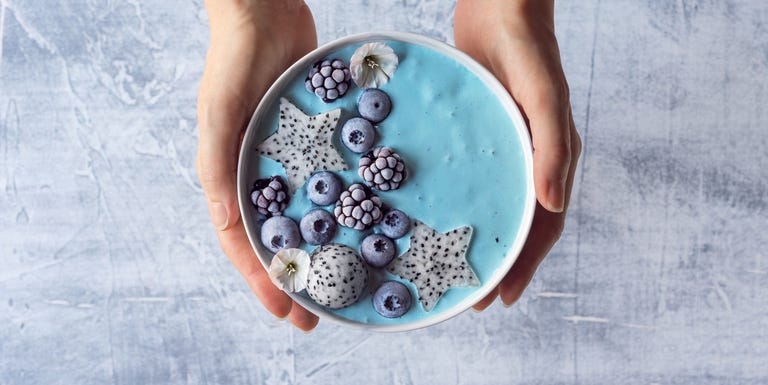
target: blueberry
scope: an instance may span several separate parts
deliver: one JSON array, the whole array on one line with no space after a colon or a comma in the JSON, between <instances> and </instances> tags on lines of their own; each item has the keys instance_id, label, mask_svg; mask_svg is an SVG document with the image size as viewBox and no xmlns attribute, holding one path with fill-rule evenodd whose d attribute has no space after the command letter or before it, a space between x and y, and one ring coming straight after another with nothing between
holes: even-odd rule
<instances>
[{"instance_id":1,"label":"blueberry","mask_svg":"<svg viewBox=\"0 0 768 385\"><path fill-rule=\"evenodd\" d=\"M384 281L375 292L372 299L374 308L380 315L389 318L397 318L402 316L410 309L412 302L412 295L405 285L397 281Z\"/></svg>"},{"instance_id":2,"label":"blueberry","mask_svg":"<svg viewBox=\"0 0 768 385\"><path fill-rule=\"evenodd\" d=\"M370 265L378 268L386 266L395 257L395 245L393 241L385 236L380 234L372 234L363 239L361 246L361 253L364 260Z\"/></svg>"},{"instance_id":3,"label":"blueberry","mask_svg":"<svg viewBox=\"0 0 768 385\"><path fill-rule=\"evenodd\" d=\"M358 111L362 117L374 123L377 123L385 119L389 114L391 110L391 102L389 96L384 92L375 88L371 88L365 90L360 96L358 100Z\"/></svg>"},{"instance_id":4,"label":"blueberry","mask_svg":"<svg viewBox=\"0 0 768 385\"><path fill-rule=\"evenodd\" d=\"M392 239L397 239L405 235L410 229L411 225L409 217L401 211L394 208L386 213L379 225L381 232L386 236Z\"/></svg>"},{"instance_id":5,"label":"blueberry","mask_svg":"<svg viewBox=\"0 0 768 385\"><path fill-rule=\"evenodd\" d=\"M320 209L314 209L306 214L300 221L300 227L301 235L308 244L315 245L319 245L328 243L332 240L336 233L337 227L334 216L326 210Z\"/></svg>"},{"instance_id":6,"label":"blueberry","mask_svg":"<svg viewBox=\"0 0 768 385\"><path fill-rule=\"evenodd\" d=\"M329 205L335 202L338 198L343 188L342 182L336 174L328 171L322 171L312 175L308 180L306 184L308 198L314 203L321 206Z\"/></svg>"},{"instance_id":7,"label":"blueberry","mask_svg":"<svg viewBox=\"0 0 768 385\"><path fill-rule=\"evenodd\" d=\"M375 138L375 131L371 123L367 120L362 118L356 117L348 120L342 128L341 135L342 141L347 148L356 153L362 153L368 151L373 146Z\"/></svg>"},{"instance_id":8,"label":"blueberry","mask_svg":"<svg viewBox=\"0 0 768 385\"><path fill-rule=\"evenodd\" d=\"M283 216L273 216L265 221L262 225L261 230L261 242L266 248L275 253L281 249L286 248L297 248L301 239L298 227L294 221L287 217Z\"/></svg>"}]
</instances>

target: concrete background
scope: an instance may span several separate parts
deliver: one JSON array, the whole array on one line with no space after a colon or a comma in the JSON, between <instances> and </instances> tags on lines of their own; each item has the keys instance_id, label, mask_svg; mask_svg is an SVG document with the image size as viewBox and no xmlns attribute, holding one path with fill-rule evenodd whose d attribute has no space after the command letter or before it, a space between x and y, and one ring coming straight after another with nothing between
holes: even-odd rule
<instances>
[{"instance_id":1,"label":"concrete background","mask_svg":"<svg viewBox=\"0 0 768 385\"><path fill-rule=\"evenodd\" d=\"M557 27L576 123L585 143L566 232L516 307L505 309L498 303L482 314L469 312L436 327L405 334L372 335L323 323L308 336L266 313L217 246L193 166L196 139L195 97L207 45L206 14L200 1L0 0L0 384L357 384L768 384L768 262L766 258L768 198L768 2L761 0L606 0L560 1L557 5ZM414 31L452 42L451 1L333 2L310 0L322 41L375 28Z\"/></svg>"}]
</instances>

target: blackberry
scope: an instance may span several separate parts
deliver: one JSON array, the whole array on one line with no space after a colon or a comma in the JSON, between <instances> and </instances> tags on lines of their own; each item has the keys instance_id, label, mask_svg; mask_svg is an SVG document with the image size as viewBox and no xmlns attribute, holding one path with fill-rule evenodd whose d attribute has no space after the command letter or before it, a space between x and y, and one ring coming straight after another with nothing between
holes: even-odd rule
<instances>
[{"instance_id":1,"label":"blackberry","mask_svg":"<svg viewBox=\"0 0 768 385\"><path fill-rule=\"evenodd\" d=\"M349 188L341 193L334 209L334 214L338 223L342 226L348 227L357 230L365 230L370 228L381 220L382 216L382 202L380 198L363 185L357 183L349 186Z\"/></svg>"},{"instance_id":2,"label":"blackberry","mask_svg":"<svg viewBox=\"0 0 768 385\"><path fill-rule=\"evenodd\" d=\"M288 190L286 185L280 176L271 176L273 177L255 180L251 194L251 201L260 213L268 217L277 216L281 216L289 202Z\"/></svg>"},{"instance_id":3,"label":"blackberry","mask_svg":"<svg viewBox=\"0 0 768 385\"><path fill-rule=\"evenodd\" d=\"M349 70L342 60L336 59L317 61L310 70L305 82L305 86L308 92L313 93L322 99L324 102L329 103L345 95L350 86L351 75Z\"/></svg>"},{"instance_id":4,"label":"blackberry","mask_svg":"<svg viewBox=\"0 0 768 385\"><path fill-rule=\"evenodd\" d=\"M404 163L398 154L388 147L377 147L360 158L359 162L358 175L365 180L367 185L381 191L397 190L407 175Z\"/></svg>"}]
</instances>

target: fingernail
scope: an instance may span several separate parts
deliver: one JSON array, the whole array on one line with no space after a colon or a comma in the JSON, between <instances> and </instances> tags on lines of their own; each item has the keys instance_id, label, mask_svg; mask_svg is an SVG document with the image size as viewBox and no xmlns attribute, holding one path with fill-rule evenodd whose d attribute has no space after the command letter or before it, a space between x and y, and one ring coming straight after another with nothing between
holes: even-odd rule
<instances>
[{"instance_id":1,"label":"fingernail","mask_svg":"<svg viewBox=\"0 0 768 385\"><path fill-rule=\"evenodd\" d=\"M227 227L228 223L228 217L227 210L224 204L220 202L211 202L209 205L210 214L212 219L212 222L217 230L223 230Z\"/></svg>"},{"instance_id":2,"label":"fingernail","mask_svg":"<svg viewBox=\"0 0 768 385\"><path fill-rule=\"evenodd\" d=\"M502 305L506 308L510 308L514 303L515 302L509 303L505 302L507 301L502 300Z\"/></svg>"},{"instance_id":3,"label":"fingernail","mask_svg":"<svg viewBox=\"0 0 768 385\"><path fill-rule=\"evenodd\" d=\"M548 195L548 199L549 207L550 211L555 212L562 212L564 203L563 202L564 199L563 194L563 188L561 183L556 182L550 184Z\"/></svg>"}]
</instances>

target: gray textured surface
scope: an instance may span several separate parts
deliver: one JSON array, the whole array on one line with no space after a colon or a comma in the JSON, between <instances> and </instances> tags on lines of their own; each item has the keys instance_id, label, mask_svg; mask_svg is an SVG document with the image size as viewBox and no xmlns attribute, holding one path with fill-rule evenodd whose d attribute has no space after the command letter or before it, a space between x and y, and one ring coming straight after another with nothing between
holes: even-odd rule
<instances>
[{"instance_id":1,"label":"gray textured surface","mask_svg":"<svg viewBox=\"0 0 768 385\"><path fill-rule=\"evenodd\" d=\"M370 335L324 323L307 336L266 313L218 249L192 164L196 140L195 97L207 43L206 17L200 1L66 1L0 0L0 379L0 384L294 383L447 384L768 384L768 262L765 255L768 184L768 3L762 0L598 1L558 2L557 24L577 125L586 143L566 232L517 306L507 310L498 304L482 314L469 312L433 328L399 335ZM312 1L321 41L372 28L409 30L451 41L450 1L403 1L391 6L360 0L335 3Z\"/></svg>"}]
</instances>

